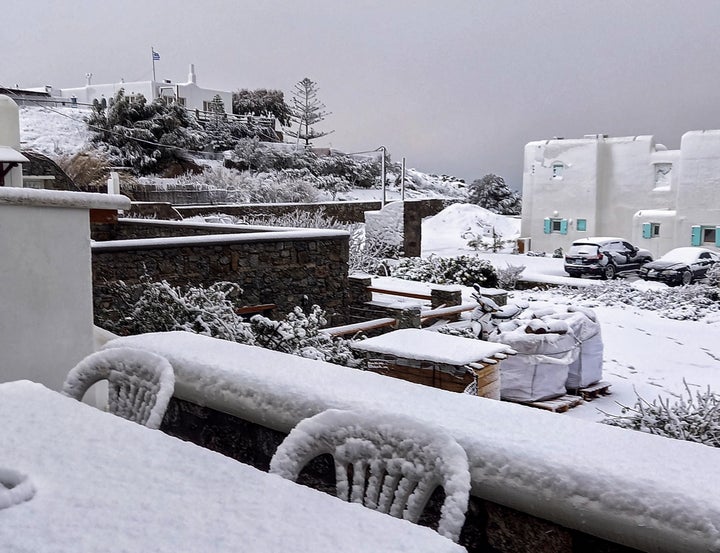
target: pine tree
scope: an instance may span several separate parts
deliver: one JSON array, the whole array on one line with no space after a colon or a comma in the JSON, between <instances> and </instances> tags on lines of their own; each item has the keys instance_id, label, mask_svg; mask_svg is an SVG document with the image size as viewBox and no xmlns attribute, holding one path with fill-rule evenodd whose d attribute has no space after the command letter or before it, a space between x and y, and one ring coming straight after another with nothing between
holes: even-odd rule
<instances>
[{"instance_id":1,"label":"pine tree","mask_svg":"<svg viewBox=\"0 0 720 553\"><path fill-rule=\"evenodd\" d=\"M318 88L317 83L306 77L295 85L292 101L292 106L291 129L287 131L287 134L299 140L304 140L307 147L312 140L326 136L335 131L317 131L313 127L324 120L330 113L325 111L325 105L317 98Z\"/></svg>"},{"instance_id":2,"label":"pine tree","mask_svg":"<svg viewBox=\"0 0 720 553\"><path fill-rule=\"evenodd\" d=\"M507 185L502 177L494 174L488 174L483 177L472 182L469 187L468 194L468 201L496 213L504 215L518 215L521 211L521 197L519 193L510 189Z\"/></svg>"}]
</instances>

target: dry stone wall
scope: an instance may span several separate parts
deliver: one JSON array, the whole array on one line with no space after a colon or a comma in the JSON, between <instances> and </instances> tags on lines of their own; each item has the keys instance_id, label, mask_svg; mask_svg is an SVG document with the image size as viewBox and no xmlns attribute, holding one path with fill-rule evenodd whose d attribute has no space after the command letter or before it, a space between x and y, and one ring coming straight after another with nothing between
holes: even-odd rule
<instances>
[{"instance_id":1,"label":"dry stone wall","mask_svg":"<svg viewBox=\"0 0 720 553\"><path fill-rule=\"evenodd\" d=\"M102 313L111 317L123 317L123 308L113 290L113 284L120 280L128 284L136 284L145 274L152 280L165 280L174 285L199 285L208 286L219 281L236 282L243 290L241 304L252 305L273 303L279 307L273 314L280 316L289 312L297 305L306 306L318 304L328 312L330 324L343 324L347 319L348 234L340 231L306 232L299 231L293 234L272 232L215 236L150 240L126 240L93 244L92 259L95 317Z\"/></svg>"}]
</instances>

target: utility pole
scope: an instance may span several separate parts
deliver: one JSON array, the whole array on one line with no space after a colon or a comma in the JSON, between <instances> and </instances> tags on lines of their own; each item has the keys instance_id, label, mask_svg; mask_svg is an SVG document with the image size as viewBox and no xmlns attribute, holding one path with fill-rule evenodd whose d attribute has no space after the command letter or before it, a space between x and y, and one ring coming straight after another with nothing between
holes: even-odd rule
<instances>
[{"instance_id":1,"label":"utility pole","mask_svg":"<svg viewBox=\"0 0 720 553\"><path fill-rule=\"evenodd\" d=\"M402 158L401 171L401 200L404 201L405 199L405 185L406 163L406 158L404 157Z\"/></svg>"},{"instance_id":2,"label":"utility pole","mask_svg":"<svg viewBox=\"0 0 720 553\"><path fill-rule=\"evenodd\" d=\"M382 151L381 166L381 176L382 194L381 207L384 207L386 203L386 167L385 162L386 146L379 146L376 151Z\"/></svg>"}]
</instances>

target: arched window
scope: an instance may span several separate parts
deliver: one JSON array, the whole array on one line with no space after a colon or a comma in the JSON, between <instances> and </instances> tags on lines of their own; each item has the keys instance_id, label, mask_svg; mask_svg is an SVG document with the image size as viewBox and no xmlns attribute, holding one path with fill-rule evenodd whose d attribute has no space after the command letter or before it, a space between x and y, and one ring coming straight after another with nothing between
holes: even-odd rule
<instances>
[{"instance_id":1,"label":"arched window","mask_svg":"<svg viewBox=\"0 0 720 553\"><path fill-rule=\"evenodd\" d=\"M554 162L552 165L552 178L556 178L558 179L562 178L563 173L565 168L565 165L561 162Z\"/></svg>"}]
</instances>

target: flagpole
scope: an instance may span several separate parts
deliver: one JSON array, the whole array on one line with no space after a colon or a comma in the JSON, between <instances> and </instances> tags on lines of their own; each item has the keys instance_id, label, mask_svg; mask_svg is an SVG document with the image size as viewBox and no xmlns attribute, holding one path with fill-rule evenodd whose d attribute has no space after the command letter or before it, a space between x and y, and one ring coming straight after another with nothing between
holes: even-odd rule
<instances>
[{"instance_id":1,"label":"flagpole","mask_svg":"<svg viewBox=\"0 0 720 553\"><path fill-rule=\"evenodd\" d=\"M151 47L151 54L153 70L153 82L157 81L156 80L155 65L155 56L154 47Z\"/></svg>"}]
</instances>

